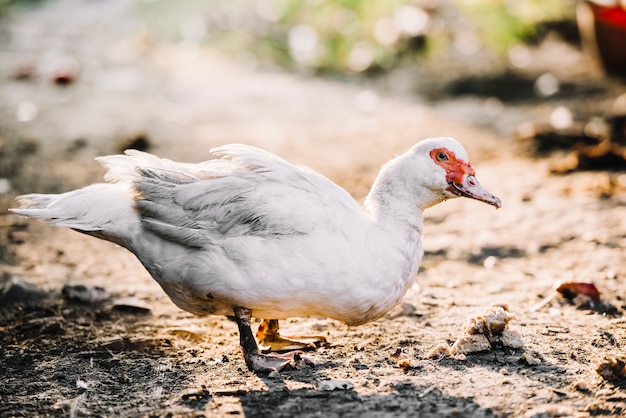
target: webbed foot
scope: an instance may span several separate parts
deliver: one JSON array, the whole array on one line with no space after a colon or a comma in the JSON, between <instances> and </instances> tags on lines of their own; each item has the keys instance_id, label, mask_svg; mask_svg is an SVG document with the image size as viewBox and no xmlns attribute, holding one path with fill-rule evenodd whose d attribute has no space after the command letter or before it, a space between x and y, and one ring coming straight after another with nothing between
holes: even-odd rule
<instances>
[{"instance_id":1,"label":"webbed foot","mask_svg":"<svg viewBox=\"0 0 626 418\"><path fill-rule=\"evenodd\" d=\"M234 312L235 319L238 325L240 336L240 346L247 366L250 371L261 373L267 373L275 371L287 370L315 365L313 360L304 356L301 351L297 351L281 354L262 354L259 350L250 326L251 311L245 308L235 307Z\"/></svg>"},{"instance_id":2,"label":"webbed foot","mask_svg":"<svg viewBox=\"0 0 626 418\"><path fill-rule=\"evenodd\" d=\"M315 365L315 363L311 358L304 356L302 352L298 351L293 351L288 353L274 355L264 354L249 354L248 356L244 355L248 368L252 371L263 373L267 373L275 371L287 370L291 370Z\"/></svg>"}]
</instances>

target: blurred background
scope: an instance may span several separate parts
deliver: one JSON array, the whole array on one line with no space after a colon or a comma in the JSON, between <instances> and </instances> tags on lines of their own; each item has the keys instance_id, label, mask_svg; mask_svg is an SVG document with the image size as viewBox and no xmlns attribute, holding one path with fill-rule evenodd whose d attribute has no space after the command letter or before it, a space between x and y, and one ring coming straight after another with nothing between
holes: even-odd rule
<instances>
[{"instance_id":1,"label":"blurred background","mask_svg":"<svg viewBox=\"0 0 626 418\"><path fill-rule=\"evenodd\" d=\"M90 158L98 154L119 152L128 147L149 150L174 158L207 159L209 147L229 142L246 142L286 154L299 162L324 161L338 172L349 165L340 161L364 147L389 145L389 154L399 151L397 141L409 144L423 135L448 135L457 125L483 128L516 151L539 158L557 151L563 157L553 169L562 173L578 169L624 169L626 103L624 80L626 73L626 13L619 1L535 0L307 0L239 0L227 1L187 0L0 0L0 193L63 189L100 177ZM344 155L327 151L329 146L352 151ZM326 151L300 151L313 143ZM406 126L409 118L422 128ZM371 135L381 139L376 142L366 142Z\"/></svg>"}]
</instances>

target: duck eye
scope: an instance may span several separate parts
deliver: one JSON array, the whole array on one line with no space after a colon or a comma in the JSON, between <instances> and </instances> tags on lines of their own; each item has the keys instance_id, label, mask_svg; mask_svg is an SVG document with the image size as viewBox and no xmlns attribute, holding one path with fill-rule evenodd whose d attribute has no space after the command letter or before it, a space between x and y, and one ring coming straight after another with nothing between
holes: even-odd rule
<instances>
[{"instance_id":1,"label":"duck eye","mask_svg":"<svg viewBox=\"0 0 626 418\"><path fill-rule=\"evenodd\" d=\"M444 162L449 160L448 154L442 151L436 154L437 161Z\"/></svg>"}]
</instances>

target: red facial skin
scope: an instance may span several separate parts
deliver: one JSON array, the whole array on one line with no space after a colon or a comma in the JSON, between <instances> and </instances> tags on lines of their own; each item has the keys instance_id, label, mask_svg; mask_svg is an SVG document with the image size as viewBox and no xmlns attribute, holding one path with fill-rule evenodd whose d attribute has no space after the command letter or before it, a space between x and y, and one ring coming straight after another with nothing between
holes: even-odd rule
<instances>
[{"instance_id":1,"label":"red facial skin","mask_svg":"<svg viewBox=\"0 0 626 418\"><path fill-rule=\"evenodd\" d=\"M446 179L448 183L462 184L464 181L464 175L469 175L474 176L475 172L470 163L456 158L455 154L450 150L443 148L435 149L430 152L431 157L435 163L443 168L446 172ZM447 154L447 161L441 161L436 157L441 153Z\"/></svg>"},{"instance_id":2,"label":"red facial skin","mask_svg":"<svg viewBox=\"0 0 626 418\"><path fill-rule=\"evenodd\" d=\"M447 191L456 196L461 196L478 200L494 206L499 209L502 205L501 200L492 195L480 186L475 177L475 172L470 163L456 157L455 153L445 148L438 148L433 150L429 154L433 161L445 171L446 175L446 180L448 184Z\"/></svg>"}]
</instances>

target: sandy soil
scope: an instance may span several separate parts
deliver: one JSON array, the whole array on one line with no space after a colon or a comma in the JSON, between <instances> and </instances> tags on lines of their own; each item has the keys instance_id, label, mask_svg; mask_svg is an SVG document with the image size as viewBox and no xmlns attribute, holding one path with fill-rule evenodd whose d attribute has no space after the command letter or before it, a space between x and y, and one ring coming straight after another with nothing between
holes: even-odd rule
<instances>
[{"instance_id":1,"label":"sandy soil","mask_svg":"<svg viewBox=\"0 0 626 418\"><path fill-rule=\"evenodd\" d=\"M152 43L122 23L129 15L129 1L94 2L55 1L4 22L0 67L0 172L12 188L0 196L0 269L5 278L20 278L40 289L44 298L0 307L0 416L8 416L330 416L507 416L552 417L619 416L626 413L625 382L609 382L595 372L595 361L623 354L626 335L625 304L626 179L622 173L582 172L566 176L550 176L548 160L536 160L522 154L509 133L502 133L502 120L517 121L554 107L556 103L540 103L526 113L519 107L508 107L490 127L469 122L479 102L464 101L430 106L419 99L380 95L375 99L361 87L249 69L196 46ZM223 317L194 317L175 308L131 254L111 244L6 213L18 193L64 191L100 180L103 172L91 158L117 152L141 136L149 142L149 151L164 157L194 162L210 158L210 147L238 141L261 146L292 161L308 165L345 187L358 201L364 197L380 165L425 136L454 136L467 146L481 183L505 202L499 212L478 202L456 199L426 211L425 256L417 284L406 294L403 304L378 321L354 328L323 318L296 318L282 323L285 333L325 334L329 342L310 354L318 360L315 367L259 377L249 372L240 357L236 324ZM506 305L516 318L509 325L523 334L524 349L499 348L458 358L429 358L430 350L459 338L463 322L495 304ZM556 280L595 282L603 299L618 308L612 316L557 298L536 312L530 308L550 293ZM65 285L102 286L112 297L100 303L82 304L68 299L60 292ZM51 81L55 65L72 56L81 69L73 83L61 87ZM37 106L35 117L16 120L16 111L25 101ZM16 67L34 63L34 70L27 80L14 79ZM73 25L58 25L69 10L81 17ZM595 102L600 108L620 93L612 90ZM536 365L523 361L524 356L540 360ZM328 380L337 390L323 390ZM481 124L492 116L484 112Z\"/></svg>"}]
</instances>

